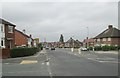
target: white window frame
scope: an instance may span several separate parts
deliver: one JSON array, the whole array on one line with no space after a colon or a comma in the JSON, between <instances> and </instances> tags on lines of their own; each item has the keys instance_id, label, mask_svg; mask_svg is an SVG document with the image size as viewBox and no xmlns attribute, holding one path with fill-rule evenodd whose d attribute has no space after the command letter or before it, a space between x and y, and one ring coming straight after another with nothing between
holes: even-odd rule
<instances>
[{"instance_id":1,"label":"white window frame","mask_svg":"<svg viewBox=\"0 0 120 78\"><path fill-rule=\"evenodd\" d=\"M104 38L103 37L102 41L106 41L108 39Z\"/></svg>"},{"instance_id":2,"label":"white window frame","mask_svg":"<svg viewBox=\"0 0 120 78\"><path fill-rule=\"evenodd\" d=\"M108 38L108 41L111 41L111 38Z\"/></svg>"},{"instance_id":3,"label":"white window frame","mask_svg":"<svg viewBox=\"0 0 120 78\"><path fill-rule=\"evenodd\" d=\"M13 26L8 25L8 33L13 33Z\"/></svg>"},{"instance_id":4,"label":"white window frame","mask_svg":"<svg viewBox=\"0 0 120 78\"><path fill-rule=\"evenodd\" d=\"M6 39L2 38L0 39L0 46L3 48L5 48L5 40ZM3 43L1 43L2 42L3 40ZM2 46L2 44L3 44L3 45Z\"/></svg>"},{"instance_id":5,"label":"white window frame","mask_svg":"<svg viewBox=\"0 0 120 78\"><path fill-rule=\"evenodd\" d=\"M100 39L97 39L97 42L100 42Z\"/></svg>"},{"instance_id":6,"label":"white window frame","mask_svg":"<svg viewBox=\"0 0 120 78\"><path fill-rule=\"evenodd\" d=\"M1 27L0 30L3 34L5 32L4 28L4 24L0 24Z\"/></svg>"}]
</instances>

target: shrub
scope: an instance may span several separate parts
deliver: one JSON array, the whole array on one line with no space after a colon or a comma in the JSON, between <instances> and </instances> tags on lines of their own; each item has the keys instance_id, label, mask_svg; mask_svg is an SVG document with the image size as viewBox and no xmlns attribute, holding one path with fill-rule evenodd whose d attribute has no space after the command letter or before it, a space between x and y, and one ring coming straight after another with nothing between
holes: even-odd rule
<instances>
[{"instance_id":1,"label":"shrub","mask_svg":"<svg viewBox=\"0 0 120 78\"><path fill-rule=\"evenodd\" d=\"M95 46L94 49L95 51L99 51L102 50L102 47L100 46Z\"/></svg>"},{"instance_id":2,"label":"shrub","mask_svg":"<svg viewBox=\"0 0 120 78\"><path fill-rule=\"evenodd\" d=\"M89 47L88 50L93 50L93 47Z\"/></svg>"},{"instance_id":3,"label":"shrub","mask_svg":"<svg viewBox=\"0 0 120 78\"><path fill-rule=\"evenodd\" d=\"M10 56L14 58L15 57L21 57L28 56L36 54L39 50L39 49L35 47L31 48L30 48L24 47L26 48L14 48L10 50Z\"/></svg>"},{"instance_id":4,"label":"shrub","mask_svg":"<svg viewBox=\"0 0 120 78\"><path fill-rule=\"evenodd\" d=\"M38 45L39 50L43 50L43 46L40 42Z\"/></svg>"}]
</instances>

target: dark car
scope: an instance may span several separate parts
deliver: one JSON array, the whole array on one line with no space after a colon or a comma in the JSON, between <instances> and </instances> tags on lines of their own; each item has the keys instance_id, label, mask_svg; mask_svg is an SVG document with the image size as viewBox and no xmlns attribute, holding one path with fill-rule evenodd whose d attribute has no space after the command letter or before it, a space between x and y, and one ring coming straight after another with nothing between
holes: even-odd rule
<instances>
[{"instance_id":1,"label":"dark car","mask_svg":"<svg viewBox=\"0 0 120 78\"><path fill-rule=\"evenodd\" d=\"M53 48L52 46L51 50L55 50L54 46Z\"/></svg>"}]
</instances>

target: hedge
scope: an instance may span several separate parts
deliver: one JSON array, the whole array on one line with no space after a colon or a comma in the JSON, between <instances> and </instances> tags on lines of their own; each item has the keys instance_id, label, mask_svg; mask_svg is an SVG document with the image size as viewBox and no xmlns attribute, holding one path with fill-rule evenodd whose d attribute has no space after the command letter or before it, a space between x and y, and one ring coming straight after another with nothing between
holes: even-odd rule
<instances>
[{"instance_id":1,"label":"hedge","mask_svg":"<svg viewBox=\"0 0 120 78\"><path fill-rule=\"evenodd\" d=\"M109 51L114 50L115 51L120 50L120 46L95 46L94 49L96 51Z\"/></svg>"},{"instance_id":2,"label":"hedge","mask_svg":"<svg viewBox=\"0 0 120 78\"><path fill-rule=\"evenodd\" d=\"M26 48L14 48L10 50L10 55L12 58L17 57L21 57L33 55L37 53L38 51L39 53L39 49L35 47L31 48L24 47Z\"/></svg>"}]
</instances>

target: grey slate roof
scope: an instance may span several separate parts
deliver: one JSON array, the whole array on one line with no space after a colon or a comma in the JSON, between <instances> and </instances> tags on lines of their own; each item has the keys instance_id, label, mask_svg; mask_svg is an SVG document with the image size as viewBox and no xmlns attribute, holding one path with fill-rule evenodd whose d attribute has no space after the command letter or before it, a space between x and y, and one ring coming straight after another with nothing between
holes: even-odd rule
<instances>
[{"instance_id":1,"label":"grey slate roof","mask_svg":"<svg viewBox=\"0 0 120 78\"><path fill-rule=\"evenodd\" d=\"M16 26L15 25L7 21L5 21L5 20L0 18L0 23L3 24L7 24L12 26Z\"/></svg>"},{"instance_id":2,"label":"grey slate roof","mask_svg":"<svg viewBox=\"0 0 120 78\"><path fill-rule=\"evenodd\" d=\"M120 38L120 30L116 28L110 28L112 29L107 29L95 37L93 38L106 38L110 37L111 38Z\"/></svg>"}]
</instances>

